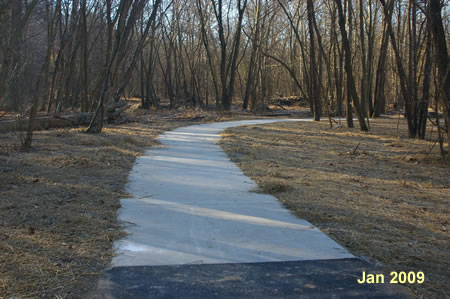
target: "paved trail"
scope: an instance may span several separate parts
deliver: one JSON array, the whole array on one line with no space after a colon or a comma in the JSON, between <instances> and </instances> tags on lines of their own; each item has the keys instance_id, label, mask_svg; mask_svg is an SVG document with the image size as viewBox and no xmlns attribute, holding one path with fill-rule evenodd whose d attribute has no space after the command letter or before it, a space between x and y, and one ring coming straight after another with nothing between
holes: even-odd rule
<instances>
[{"instance_id":1,"label":"paved trail","mask_svg":"<svg viewBox=\"0 0 450 299\"><path fill-rule=\"evenodd\" d=\"M181 294L192 297L216 295L220 297L246 297L252 294L256 296L295 296L301 294L332 294L350 290L355 293L368 291L354 283L368 265L358 259L307 221L292 215L274 196L251 192L257 187L226 155L216 143L224 129L240 125L261 124L280 121L309 121L309 119L271 119L265 120L237 121L197 125L181 128L162 134L159 138L164 147L152 148L137 160L130 175L127 191L134 197L121 200L120 220L130 224L127 228L128 236L115 244L118 255L112 260L112 268L100 283L99 293L113 293L115 297L140 296L160 296L177 297ZM387 294L385 288L372 288L371 293Z\"/></svg>"}]
</instances>

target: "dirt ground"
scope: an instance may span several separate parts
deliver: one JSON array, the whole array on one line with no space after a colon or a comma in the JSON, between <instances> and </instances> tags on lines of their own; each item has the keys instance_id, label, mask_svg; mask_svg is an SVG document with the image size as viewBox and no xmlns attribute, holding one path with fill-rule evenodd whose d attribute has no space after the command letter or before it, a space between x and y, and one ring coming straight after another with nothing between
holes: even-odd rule
<instances>
[{"instance_id":1,"label":"dirt ground","mask_svg":"<svg viewBox=\"0 0 450 299\"><path fill-rule=\"evenodd\" d=\"M415 294L428 298L442 298L450 296L449 282L450 272L450 240L449 233L450 209L450 162L440 160L437 144L430 153L434 142L408 139L405 125L402 119L397 132L397 117L372 120L370 133L363 133L357 129L335 128L330 129L328 122L281 123L233 128L226 131L220 143L234 162L250 177L258 183L261 191L273 194L294 213L311 222L355 254L375 263L383 263L389 276L390 271L424 271L427 281L422 285L408 285ZM436 132L430 139L435 140Z\"/></svg>"},{"instance_id":2,"label":"dirt ground","mask_svg":"<svg viewBox=\"0 0 450 299\"><path fill-rule=\"evenodd\" d=\"M246 115L220 114L197 111L160 111L136 110L133 118L140 122L106 127L100 135L87 135L83 128L59 129L35 132L32 150L21 151L18 133L0 134L0 298L23 297L65 298L70 297L82 298L96 283L96 279L108 265L112 257L112 242L122 236L121 227L116 218L117 211L120 207L120 198L127 197L123 190L136 157L142 154L147 147L159 145L154 137L165 131L195 123L244 118L250 118Z\"/></svg>"}]
</instances>

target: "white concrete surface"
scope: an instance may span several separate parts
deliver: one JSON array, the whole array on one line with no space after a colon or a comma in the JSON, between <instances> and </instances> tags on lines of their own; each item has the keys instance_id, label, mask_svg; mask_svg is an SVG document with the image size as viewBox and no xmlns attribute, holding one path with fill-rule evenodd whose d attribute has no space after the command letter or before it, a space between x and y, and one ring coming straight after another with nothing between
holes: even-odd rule
<instances>
[{"instance_id":1,"label":"white concrete surface","mask_svg":"<svg viewBox=\"0 0 450 299\"><path fill-rule=\"evenodd\" d=\"M163 134L158 138L166 147L149 149L145 155L137 159L130 176L127 191L134 197L121 200L122 207L119 216L120 220L130 223L127 228L128 236L116 243L117 255L112 261L112 266L165 265L201 263L236 263L350 258L354 257L331 239L308 222L293 215L279 203L275 197L250 191L257 187L226 155L216 143L220 137L220 132L226 128L243 125L258 124L280 121L309 121L305 119L273 119L267 120L238 121L197 125L180 128Z\"/></svg>"}]
</instances>

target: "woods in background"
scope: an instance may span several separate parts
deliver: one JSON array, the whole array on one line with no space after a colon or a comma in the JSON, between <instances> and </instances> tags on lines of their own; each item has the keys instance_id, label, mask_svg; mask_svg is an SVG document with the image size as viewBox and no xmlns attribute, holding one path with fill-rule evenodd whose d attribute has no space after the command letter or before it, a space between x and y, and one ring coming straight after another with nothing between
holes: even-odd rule
<instances>
[{"instance_id":1,"label":"woods in background","mask_svg":"<svg viewBox=\"0 0 450 299\"><path fill-rule=\"evenodd\" d=\"M170 108L185 106L205 109L230 110L238 104L245 110L262 111L271 97L295 95L305 99L315 119L319 120L324 115L346 117L348 126L353 128L353 114L357 117L361 130L369 130L368 119L385 113L387 107L404 108L410 137L424 138L429 108L435 109L440 136L449 132L450 100L450 80L448 61L449 10L446 1L342 0L301 1L271 0L152 0L1 0L0 5L0 110L17 112L30 119L24 146L31 146L34 119L39 110L50 114L71 111L92 113L88 133L101 132L107 106L119 102L124 95L141 98L142 109L159 109L160 99L167 99ZM439 121L439 112L443 113L444 119ZM443 148L443 136L439 142Z\"/></svg>"}]
</instances>

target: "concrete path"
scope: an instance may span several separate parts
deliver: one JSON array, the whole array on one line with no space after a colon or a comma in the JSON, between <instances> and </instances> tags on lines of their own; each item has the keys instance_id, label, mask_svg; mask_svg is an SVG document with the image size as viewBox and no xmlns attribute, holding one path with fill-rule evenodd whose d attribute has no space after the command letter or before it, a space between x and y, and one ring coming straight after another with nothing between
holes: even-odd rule
<instances>
[{"instance_id":1,"label":"concrete path","mask_svg":"<svg viewBox=\"0 0 450 299\"><path fill-rule=\"evenodd\" d=\"M378 270L371 265L355 257L308 222L294 216L273 196L252 192L257 187L226 155L216 143L224 129L235 126L267 123L279 121L309 121L305 119L272 119L268 120L236 121L191 126L164 133L159 139L165 147L151 149L138 159L131 173L127 190L134 197L121 200L120 220L129 223L127 227L128 236L115 244L117 255L112 262L112 267L99 279L98 288L88 297L93 298L283 298L326 298L385 297L406 298L410 297L406 290L386 285L363 285L356 283L363 271L375 274Z\"/></svg>"},{"instance_id":2,"label":"concrete path","mask_svg":"<svg viewBox=\"0 0 450 299\"><path fill-rule=\"evenodd\" d=\"M257 189L256 184L243 174L241 170L233 163L216 143L220 138L220 133L226 128L244 125L269 123L279 121L308 121L308 119L273 119L265 120L237 121L197 125L181 128L162 134L159 139L165 147L161 148L152 148L137 160L131 173L127 190L134 198L123 199L119 219L131 224L127 228L128 236L116 244L118 256L113 259L113 266L163 265L230 263L332 259L351 258L352 255L308 222L296 217L283 207L275 197L249 191Z\"/></svg>"}]
</instances>

